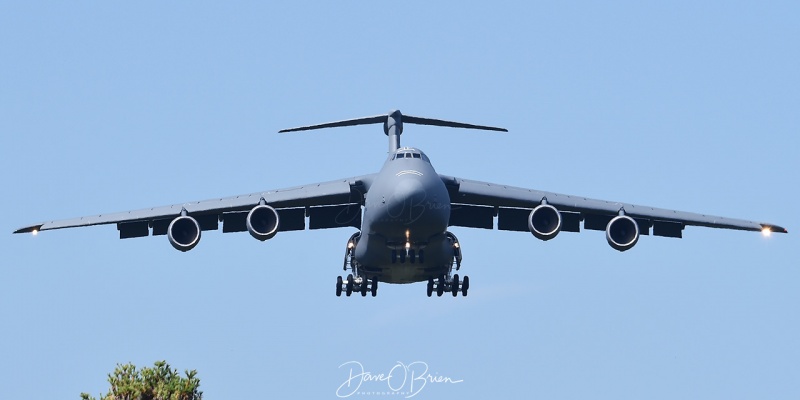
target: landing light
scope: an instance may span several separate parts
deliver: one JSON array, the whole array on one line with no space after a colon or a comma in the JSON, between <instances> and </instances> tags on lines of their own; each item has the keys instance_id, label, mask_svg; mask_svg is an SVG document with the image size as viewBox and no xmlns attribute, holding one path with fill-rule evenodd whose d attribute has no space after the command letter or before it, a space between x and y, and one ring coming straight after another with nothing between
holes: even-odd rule
<instances>
[{"instance_id":1,"label":"landing light","mask_svg":"<svg viewBox=\"0 0 800 400\"><path fill-rule=\"evenodd\" d=\"M410 249L411 245L410 242L406 242L405 247L406 249Z\"/></svg>"},{"instance_id":2,"label":"landing light","mask_svg":"<svg viewBox=\"0 0 800 400\"><path fill-rule=\"evenodd\" d=\"M768 227L766 227L761 230L763 236L766 237L770 237L772 232L770 228Z\"/></svg>"},{"instance_id":3,"label":"landing light","mask_svg":"<svg viewBox=\"0 0 800 400\"><path fill-rule=\"evenodd\" d=\"M38 234L38 230L36 229L35 228L32 232L32 235L35 236Z\"/></svg>"},{"instance_id":4,"label":"landing light","mask_svg":"<svg viewBox=\"0 0 800 400\"><path fill-rule=\"evenodd\" d=\"M352 242L348 242L348 246L347 244L348 249L352 249L354 247L354 243Z\"/></svg>"}]
</instances>

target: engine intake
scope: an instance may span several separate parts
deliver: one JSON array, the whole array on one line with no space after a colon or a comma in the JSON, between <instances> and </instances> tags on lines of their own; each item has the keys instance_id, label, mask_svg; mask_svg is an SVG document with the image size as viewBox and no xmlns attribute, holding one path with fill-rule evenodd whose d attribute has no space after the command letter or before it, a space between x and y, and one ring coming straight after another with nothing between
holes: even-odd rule
<instances>
[{"instance_id":1,"label":"engine intake","mask_svg":"<svg viewBox=\"0 0 800 400\"><path fill-rule=\"evenodd\" d=\"M637 243L639 236L639 230L638 225L634 219L628 216L617 216L610 220L606 229L606 237L608 242L611 247L619 251L625 251L631 248Z\"/></svg>"},{"instance_id":2,"label":"engine intake","mask_svg":"<svg viewBox=\"0 0 800 400\"><path fill-rule=\"evenodd\" d=\"M197 220L189 216L179 216L172 221L168 227L168 238L172 246L179 251L185 252L194 248L199 242L201 235L201 229Z\"/></svg>"},{"instance_id":3,"label":"engine intake","mask_svg":"<svg viewBox=\"0 0 800 400\"><path fill-rule=\"evenodd\" d=\"M279 228L279 216L276 210L268 205L261 204L255 207L248 213L246 220L246 225L249 232L254 238L263 241L267 240L275 236Z\"/></svg>"},{"instance_id":4,"label":"engine intake","mask_svg":"<svg viewBox=\"0 0 800 400\"><path fill-rule=\"evenodd\" d=\"M560 232L562 223L560 212L553 205L542 204L533 209L529 215L528 220L528 226L531 233L537 238L544 241L552 239Z\"/></svg>"}]
</instances>

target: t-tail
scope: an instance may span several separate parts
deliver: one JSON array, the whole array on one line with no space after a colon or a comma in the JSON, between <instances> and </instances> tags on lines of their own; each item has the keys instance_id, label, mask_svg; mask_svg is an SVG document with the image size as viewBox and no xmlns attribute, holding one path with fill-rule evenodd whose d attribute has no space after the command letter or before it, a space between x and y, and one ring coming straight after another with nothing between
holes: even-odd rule
<instances>
[{"instance_id":1,"label":"t-tail","mask_svg":"<svg viewBox=\"0 0 800 400\"><path fill-rule=\"evenodd\" d=\"M280 133L310 130L316 129L349 126L382 123L384 128L384 133L389 137L389 152L394 153L400 146L400 136L403 131L403 123L472 129L507 132L507 129L495 127L470 124L436 119L417 117L408 115L404 115L398 110L393 110L389 114L345 120L280 130Z\"/></svg>"}]
</instances>

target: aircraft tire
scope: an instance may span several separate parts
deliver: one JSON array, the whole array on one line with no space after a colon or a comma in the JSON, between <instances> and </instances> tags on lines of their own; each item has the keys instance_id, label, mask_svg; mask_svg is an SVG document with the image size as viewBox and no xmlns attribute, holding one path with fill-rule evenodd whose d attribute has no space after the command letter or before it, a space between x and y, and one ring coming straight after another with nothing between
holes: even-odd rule
<instances>
[{"instance_id":1,"label":"aircraft tire","mask_svg":"<svg viewBox=\"0 0 800 400\"><path fill-rule=\"evenodd\" d=\"M464 280L462 286L462 296L464 296L466 297L468 292L469 286L469 278L468 276L464 276Z\"/></svg>"},{"instance_id":2,"label":"aircraft tire","mask_svg":"<svg viewBox=\"0 0 800 400\"><path fill-rule=\"evenodd\" d=\"M453 276L452 289L452 293L453 297L457 297L459 290L459 276L460 275L456 274Z\"/></svg>"},{"instance_id":3,"label":"aircraft tire","mask_svg":"<svg viewBox=\"0 0 800 400\"><path fill-rule=\"evenodd\" d=\"M336 292L336 296L339 297L341 296L342 292L343 280L341 276L338 276L337 279Z\"/></svg>"},{"instance_id":4,"label":"aircraft tire","mask_svg":"<svg viewBox=\"0 0 800 400\"><path fill-rule=\"evenodd\" d=\"M353 291L353 276L352 274L348 274L347 278L346 291L346 296L350 297Z\"/></svg>"},{"instance_id":5,"label":"aircraft tire","mask_svg":"<svg viewBox=\"0 0 800 400\"><path fill-rule=\"evenodd\" d=\"M433 279L429 279L427 285L427 296L430 297L432 296L433 288L434 282L433 284Z\"/></svg>"},{"instance_id":6,"label":"aircraft tire","mask_svg":"<svg viewBox=\"0 0 800 400\"><path fill-rule=\"evenodd\" d=\"M372 297L376 297L377 293L378 285L378 281L377 277L373 277L372 279L372 283L371 292Z\"/></svg>"}]
</instances>

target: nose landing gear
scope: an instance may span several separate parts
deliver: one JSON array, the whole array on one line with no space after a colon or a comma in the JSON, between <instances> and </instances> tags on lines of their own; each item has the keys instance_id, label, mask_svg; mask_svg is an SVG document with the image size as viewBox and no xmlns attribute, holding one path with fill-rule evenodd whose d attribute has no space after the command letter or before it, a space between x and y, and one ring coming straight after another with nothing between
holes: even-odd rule
<instances>
[{"instance_id":1,"label":"nose landing gear","mask_svg":"<svg viewBox=\"0 0 800 400\"><path fill-rule=\"evenodd\" d=\"M399 263L403 264L407 262L412 263L425 263L425 250L421 248L418 251L412 248L406 249L391 249L391 263L394 264Z\"/></svg>"}]
</instances>

